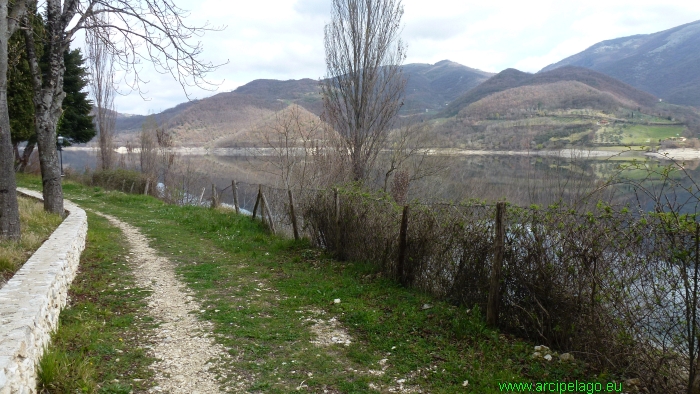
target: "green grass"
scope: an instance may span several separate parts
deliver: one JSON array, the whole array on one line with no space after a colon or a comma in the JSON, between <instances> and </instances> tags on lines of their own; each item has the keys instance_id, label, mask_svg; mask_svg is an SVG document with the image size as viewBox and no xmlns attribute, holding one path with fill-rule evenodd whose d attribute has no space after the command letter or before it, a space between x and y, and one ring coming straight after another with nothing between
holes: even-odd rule
<instances>
[{"instance_id":1,"label":"green grass","mask_svg":"<svg viewBox=\"0 0 700 394\"><path fill-rule=\"evenodd\" d=\"M682 136L685 129L685 126L656 126L636 125L622 130L625 135L623 139L623 143L628 144L635 144L639 145L653 143L658 143L659 139L663 140L668 138Z\"/></svg>"},{"instance_id":2,"label":"green grass","mask_svg":"<svg viewBox=\"0 0 700 394\"><path fill-rule=\"evenodd\" d=\"M111 226L104 218L88 213L89 227L86 248L81 257L80 270L69 291L70 305L60 313L59 330L52 337L52 343L40 361L38 372L38 391L46 393L129 393L135 390L142 390L151 386L152 374L147 368L151 361L140 346L144 345L144 334L152 323L145 319L144 300L148 293L136 287L126 260L127 244L117 229Z\"/></svg>"},{"instance_id":3,"label":"green grass","mask_svg":"<svg viewBox=\"0 0 700 394\"><path fill-rule=\"evenodd\" d=\"M304 241L297 242L270 236L259 223L231 212L194 207L169 206L150 197L124 194L67 183L65 189L66 195L79 205L114 215L139 228L151 241L151 246L178 264L177 271L196 295L203 308L200 318L214 322L214 337L230 351L233 357L219 366L217 372L224 385L240 391L260 393L286 393L296 391L358 393L386 391L403 378L405 387L418 387L429 393L498 393L498 382L532 380L551 381L596 380L604 378L581 363L550 362L531 359L534 345L486 328L480 312L438 301L416 289L405 289L378 274L374 266L357 262L336 262ZM353 339L351 345L335 344L320 346L314 345L316 320L328 321L334 317ZM79 348L95 347L93 340L86 340ZM22 184L37 183L33 178L19 178ZM107 264L105 268L123 269L127 266ZM101 317L93 316L85 320L102 321ZM102 220L91 215L90 223Z\"/></svg>"},{"instance_id":4,"label":"green grass","mask_svg":"<svg viewBox=\"0 0 700 394\"><path fill-rule=\"evenodd\" d=\"M21 237L19 241L12 241L8 240L0 241L0 283L10 278L43 243L59 225L62 221L59 215L50 214L43 211L43 203L34 199L25 197L19 197L18 202L20 214Z\"/></svg>"},{"instance_id":5,"label":"green grass","mask_svg":"<svg viewBox=\"0 0 700 394\"><path fill-rule=\"evenodd\" d=\"M659 140L662 140L673 137L682 136L686 127L677 125L669 126L634 125L622 129L623 136L621 142L624 145L648 145L652 143L658 144Z\"/></svg>"}]
</instances>

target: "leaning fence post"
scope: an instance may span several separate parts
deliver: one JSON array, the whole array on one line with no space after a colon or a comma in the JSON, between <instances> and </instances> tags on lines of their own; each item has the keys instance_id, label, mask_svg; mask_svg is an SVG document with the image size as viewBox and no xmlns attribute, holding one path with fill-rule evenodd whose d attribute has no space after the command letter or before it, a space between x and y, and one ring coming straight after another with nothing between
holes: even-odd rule
<instances>
[{"instance_id":1,"label":"leaning fence post","mask_svg":"<svg viewBox=\"0 0 700 394\"><path fill-rule=\"evenodd\" d=\"M297 219L295 213L294 201L293 194L291 190L292 189L288 189L289 202L290 206L290 213L292 224L294 236L295 240L299 240L300 238L298 230Z\"/></svg>"},{"instance_id":2,"label":"leaning fence post","mask_svg":"<svg viewBox=\"0 0 700 394\"><path fill-rule=\"evenodd\" d=\"M265 215L265 199L264 201L262 190L260 193L260 214L261 220L264 225L267 223Z\"/></svg>"},{"instance_id":3,"label":"leaning fence post","mask_svg":"<svg viewBox=\"0 0 700 394\"><path fill-rule=\"evenodd\" d=\"M263 192L261 192L262 201L263 203L261 211L262 216L264 221L265 214L267 214L269 223L270 231L271 229L272 234L275 234L275 230L274 223L269 206L269 205Z\"/></svg>"},{"instance_id":4,"label":"leaning fence post","mask_svg":"<svg viewBox=\"0 0 700 394\"><path fill-rule=\"evenodd\" d=\"M256 216L257 211L261 200L261 187L259 184L259 190L257 195L256 200L254 207L254 209L252 215L252 220L254 220Z\"/></svg>"},{"instance_id":5,"label":"leaning fence post","mask_svg":"<svg viewBox=\"0 0 700 394\"><path fill-rule=\"evenodd\" d=\"M407 234L408 220L409 206L405 205L403 209L399 238L397 269L397 272L400 283L404 286L408 286L409 284L408 276L406 271L405 263L407 247Z\"/></svg>"},{"instance_id":6,"label":"leaning fence post","mask_svg":"<svg viewBox=\"0 0 700 394\"><path fill-rule=\"evenodd\" d=\"M494 327L498 325L498 319L500 299L501 275L504 254L505 242L504 216L506 207L505 202L498 202L496 206L494 249L491 272L490 284L488 296L488 300L486 321L487 325Z\"/></svg>"},{"instance_id":7,"label":"leaning fence post","mask_svg":"<svg viewBox=\"0 0 700 394\"><path fill-rule=\"evenodd\" d=\"M240 208L239 204L238 199L237 189L235 180L232 180L232 189L234 205L235 210L237 214L240 214Z\"/></svg>"},{"instance_id":8,"label":"leaning fence post","mask_svg":"<svg viewBox=\"0 0 700 394\"><path fill-rule=\"evenodd\" d=\"M203 187L202 191L200 195L199 204L201 206L203 199L204 194L206 189L206 187Z\"/></svg>"}]
</instances>

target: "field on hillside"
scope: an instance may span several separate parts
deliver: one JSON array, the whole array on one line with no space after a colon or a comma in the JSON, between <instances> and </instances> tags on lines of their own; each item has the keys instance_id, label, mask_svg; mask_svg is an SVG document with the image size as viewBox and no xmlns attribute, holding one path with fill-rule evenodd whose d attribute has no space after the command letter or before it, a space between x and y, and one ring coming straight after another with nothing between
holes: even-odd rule
<instances>
[{"instance_id":1,"label":"field on hillside","mask_svg":"<svg viewBox=\"0 0 700 394\"><path fill-rule=\"evenodd\" d=\"M642 145L657 144L661 141L666 139L683 136L685 129L684 125L648 125L637 124L633 125L611 126L601 127L596 133L594 142L621 145Z\"/></svg>"}]
</instances>

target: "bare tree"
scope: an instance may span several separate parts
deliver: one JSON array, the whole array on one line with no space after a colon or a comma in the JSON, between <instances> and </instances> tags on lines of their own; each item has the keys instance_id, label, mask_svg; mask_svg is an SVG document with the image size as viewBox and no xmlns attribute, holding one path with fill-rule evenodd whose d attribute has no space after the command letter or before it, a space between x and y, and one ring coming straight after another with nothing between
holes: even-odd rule
<instances>
[{"instance_id":1,"label":"bare tree","mask_svg":"<svg viewBox=\"0 0 700 394\"><path fill-rule=\"evenodd\" d=\"M332 22L325 27L325 42L327 74L321 85L324 107L323 120L330 124L340 136L348 153L342 155L349 162L354 180L365 180L379 153L384 146L401 105L406 81L402 74L401 65L405 58L405 46L399 38L403 8L400 0L332 0Z\"/></svg>"},{"instance_id":2,"label":"bare tree","mask_svg":"<svg viewBox=\"0 0 700 394\"><path fill-rule=\"evenodd\" d=\"M114 54L109 52L103 41L95 30L87 30L86 35L86 45L91 74L90 87L96 109L94 120L98 133L100 152L100 167L104 170L111 169L114 165L114 132L116 124L116 110L114 104L114 74L115 70L114 63ZM100 18L109 18L104 13Z\"/></svg>"},{"instance_id":3,"label":"bare tree","mask_svg":"<svg viewBox=\"0 0 700 394\"><path fill-rule=\"evenodd\" d=\"M63 197L56 145L56 125L61 113L61 107L65 94L62 89L64 71L63 54L76 34L82 30L88 30L105 45L107 51L115 56L116 64L122 69L131 72L130 86L140 91L140 84L144 82L139 75L139 65L142 60L151 61L158 72L171 74L185 89L190 86L212 86L203 78L217 66L200 60L202 49L200 42L190 43L191 39L211 30L208 26L198 27L189 26L184 23L185 11L174 4L173 0L45 0L38 11L42 14L46 25L45 52L47 66L44 72L40 69L38 57L34 49L34 37L30 29L25 30L26 47L33 79L36 124L41 168L45 210L63 214ZM38 0L15 0L36 9ZM30 26L28 18L25 25Z\"/></svg>"},{"instance_id":4,"label":"bare tree","mask_svg":"<svg viewBox=\"0 0 700 394\"><path fill-rule=\"evenodd\" d=\"M158 157L157 146L157 140L158 126L154 115L149 115L142 126L142 130L139 137L140 147L140 166L141 172L147 176L150 181L155 181L157 177L157 161Z\"/></svg>"},{"instance_id":5,"label":"bare tree","mask_svg":"<svg viewBox=\"0 0 700 394\"><path fill-rule=\"evenodd\" d=\"M288 107L276 113L273 118L257 129L258 139L262 143L261 147L255 149L256 156L262 158L264 162L261 170L273 174L281 179L286 189L297 188L304 189L314 181L313 172L310 165L312 161L314 147L321 133L321 124L320 120L297 105L293 104Z\"/></svg>"},{"instance_id":6,"label":"bare tree","mask_svg":"<svg viewBox=\"0 0 700 394\"><path fill-rule=\"evenodd\" d=\"M388 192L389 180L393 175L392 186L392 191L402 190L402 193L391 193L396 196L403 195L401 200L405 199L410 183L428 177L438 175L448 167L448 157L432 155L430 147L432 140L431 127L425 123L419 123L408 121L390 133L385 158L382 162L383 191Z\"/></svg>"},{"instance_id":7,"label":"bare tree","mask_svg":"<svg viewBox=\"0 0 700 394\"><path fill-rule=\"evenodd\" d=\"M26 4L20 1L11 2L2 0L0 4L0 58L0 239L20 239L20 227L19 214L16 190L16 182L14 172L14 157L11 138L7 97L8 45L11 36L19 27L18 21L26 14Z\"/></svg>"}]
</instances>

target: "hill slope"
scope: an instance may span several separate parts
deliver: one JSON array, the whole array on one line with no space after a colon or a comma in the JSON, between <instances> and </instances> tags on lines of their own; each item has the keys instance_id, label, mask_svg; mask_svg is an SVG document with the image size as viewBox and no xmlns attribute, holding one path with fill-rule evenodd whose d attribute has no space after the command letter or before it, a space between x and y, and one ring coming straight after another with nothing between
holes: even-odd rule
<instances>
[{"instance_id":1,"label":"hill slope","mask_svg":"<svg viewBox=\"0 0 700 394\"><path fill-rule=\"evenodd\" d=\"M268 79L259 79L242 86L231 92L222 93L203 99L181 104L155 115L158 124L171 131L178 145L201 145L220 139L225 139L228 146L236 141L235 136L248 137L253 126L290 104L296 104L313 114L319 116L323 110L318 81L311 79L281 81ZM433 65L427 64L409 64L404 66L404 73L407 79L407 84L402 114L435 112L443 108L450 101L489 78L492 74L470 68L448 60L444 60ZM116 128L122 139L134 138L134 133L138 132L146 119L145 115L118 116Z\"/></svg>"},{"instance_id":2,"label":"hill slope","mask_svg":"<svg viewBox=\"0 0 700 394\"><path fill-rule=\"evenodd\" d=\"M603 92L607 92L623 100L634 102L641 106L654 106L658 100L649 93L644 92L601 73L579 67L567 66L561 68L535 74L530 74L514 69L507 69L497 74L475 88L470 90L449 104L438 116L443 117L450 117L456 115L459 111L480 100L492 94L519 87L549 84L566 81L575 81L589 86Z\"/></svg>"},{"instance_id":3,"label":"hill slope","mask_svg":"<svg viewBox=\"0 0 700 394\"><path fill-rule=\"evenodd\" d=\"M610 93L593 88L586 84L576 81L559 81L551 83L523 86L492 94L471 104L460 112L458 116L476 119L484 119L493 118L495 113L497 118L521 118L529 111L533 112L541 108L549 111L570 109L593 108L612 112L621 107L632 108L636 106L635 102L617 97Z\"/></svg>"},{"instance_id":4,"label":"hill slope","mask_svg":"<svg viewBox=\"0 0 700 394\"><path fill-rule=\"evenodd\" d=\"M439 111L458 97L492 77L494 74L470 68L448 60L444 60L433 64L409 64L404 66L403 70L407 78L404 105L401 112L407 114Z\"/></svg>"},{"instance_id":5,"label":"hill slope","mask_svg":"<svg viewBox=\"0 0 700 394\"><path fill-rule=\"evenodd\" d=\"M542 69L543 72L569 65L584 67L601 72L618 79L635 87L651 93L670 103L700 107L700 20L657 33L625 37L603 41L590 47L584 51Z\"/></svg>"},{"instance_id":6,"label":"hill slope","mask_svg":"<svg viewBox=\"0 0 700 394\"><path fill-rule=\"evenodd\" d=\"M660 102L652 95L599 72L581 67L566 66L532 75L513 69L505 70L459 97L438 114L433 121L436 144L473 149L517 149L560 148L570 145L583 146L645 144L655 144L672 137L696 137L700 132L700 117L689 107L682 107Z\"/></svg>"},{"instance_id":7,"label":"hill slope","mask_svg":"<svg viewBox=\"0 0 700 394\"><path fill-rule=\"evenodd\" d=\"M177 145L192 146L200 146L221 138L247 132L257 123L264 120L276 111L283 109L290 103L296 103L312 113L320 114L321 102L318 90L318 82L310 79L284 81L272 80L255 80L230 92L222 93L203 99L184 103L154 115L158 124L172 133ZM117 130L123 139L133 138L133 134L139 132L147 117L136 115L117 118Z\"/></svg>"}]
</instances>

